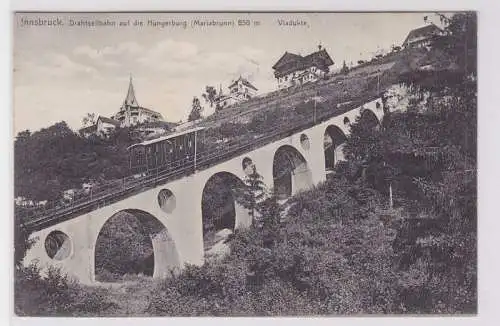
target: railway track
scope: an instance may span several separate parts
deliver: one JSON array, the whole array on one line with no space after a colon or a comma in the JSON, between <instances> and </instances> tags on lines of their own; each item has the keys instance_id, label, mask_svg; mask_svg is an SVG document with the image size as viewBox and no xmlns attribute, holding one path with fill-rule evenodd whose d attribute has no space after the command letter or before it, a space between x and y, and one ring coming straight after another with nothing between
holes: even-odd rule
<instances>
[{"instance_id":1,"label":"railway track","mask_svg":"<svg viewBox=\"0 0 500 326\"><path fill-rule=\"evenodd\" d=\"M30 232L36 231L114 203L160 185L192 174L199 170L203 170L243 154L311 127L337 115L347 112L378 97L377 93L360 101L352 102L346 107L330 109L326 112L318 113L315 118L295 122L256 138L246 141L230 142L217 147L213 150L199 152L195 161L194 157L170 163L151 171L145 176L138 178L131 176L94 190L90 193L74 200L68 205L19 212L23 226Z\"/></svg>"}]
</instances>

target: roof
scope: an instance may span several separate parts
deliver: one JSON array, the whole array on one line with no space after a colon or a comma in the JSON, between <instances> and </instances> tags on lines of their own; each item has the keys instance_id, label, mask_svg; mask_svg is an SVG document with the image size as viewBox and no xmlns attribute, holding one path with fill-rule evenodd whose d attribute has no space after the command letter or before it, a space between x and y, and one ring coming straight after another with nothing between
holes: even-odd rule
<instances>
[{"instance_id":1,"label":"roof","mask_svg":"<svg viewBox=\"0 0 500 326\"><path fill-rule=\"evenodd\" d=\"M201 127L197 127L195 128L194 128L178 132L170 134L165 136L150 140L135 144L131 145L126 149L129 149L135 146L140 146L138 145L144 146L163 141L180 136L186 134L191 133L205 129L206 128Z\"/></svg>"},{"instance_id":2,"label":"roof","mask_svg":"<svg viewBox=\"0 0 500 326\"><path fill-rule=\"evenodd\" d=\"M108 118L103 116L99 116L98 120L101 120L103 122L115 125L115 126L119 126L122 124L119 121Z\"/></svg>"},{"instance_id":3,"label":"roof","mask_svg":"<svg viewBox=\"0 0 500 326\"><path fill-rule=\"evenodd\" d=\"M309 66L317 64L324 65L328 67L334 64L333 60L331 58L325 49L321 49L320 51L314 52L303 58L303 62L307 65Z\"/></svg>"},{"instance_id":4,"label":"roof","mask_svg":"<svg viewBox=\"0 0 500 326\"><path fill-rule=\"evenodd\" d=\"M135 110L141 110L149 112L153 114L155 114L159 116L163 119L163 118L162 114L158 112L151 109L146 108L141 106L136 106L132 108ZM123 107L111 118L114 118L119 115L121 114L121 115L125 114L125 110Z\"/></svg>"},{"instance_id":5,"label":"roof","mask_svg":"<svg viewBox=\"0 0 500 326\"><path fill-rule=\"evenodd\" d=\"M132 77L130 76L129 86L128 90L127 95L124 101L124 105L129 106L139 106L135 96L135 93L132 81Z\"/></svg>"},{"instance_id":6,"label":"roof","mask_svg":"<svg viewBox=\"0 0 500 326\"><path fill-rule=\"evenodd\" d=\"M244 85L257 91L258 89L254 86L246 79L241 76L230 85L227 87L229 88L233 87L235 85L241 80Z\"/></svg>"},{"instance_id":7,"label":"roof","mask_svg":"<svg viewBox=\"0 0 500 326\"><path fill-rule=\"evenodd\" d=\"M272 68L275 69L276 69L285 64L292 61L300 61L303 57L299 55L291 53L290 53L286 51L280 59L274 64Z\"/></svg>"},{"instance_id":8,"label":"roof","mask_svg":"<svg viewBox=\"0 0 500 326\"><path fill-rule=\"evenodd\" d=\"M411 30L405 39L403 43L404 44L408 42L409 40L421 37L428 37L433 35L437 32L441 32L442 30L434 24L430 24L419 28Z\"/></svg>"},{"instance_id":9,"label":"roof","mask_svg":"<svg viewBox=\"0 0 500 326\"><path fill-rule=\"evenodd\" d=\"M294 71L299 70L306 69L312 66L315 66L321 70L328 71L329 67L334 64L332 59L324 48L322 49L320 48L319 50L308 55L304 57L299 55L287 52L271 67L275 70L275 77L280 77Z\"/></svg>"},{"instance_id":10,"label":"roof","mask_svg":"<svg viewBox=\"0 0 500 326\"><path fill-rule=\"evenodd\" d=\"M143 107L139 106L139 105L135 96L134 86L133 85L132 80L132 76L130 76L129 85L128 91L122 107L128 106L141 109L160 116L163 120L163 116L160 113L150 109Z\"/></svg>"},{"instance_id":11,"label":"roof","mask_svg":"<svg viewBox=\"0 0 500 326\"><path fill-rule=\"evenodd\" d=\"M151 113L159 115L162 119L163 118L162 114L158 112L151 109L150 109L143 107L139 107L139 109L141 109L145 111L147 111Z\"/></svg>"}]
</instances>

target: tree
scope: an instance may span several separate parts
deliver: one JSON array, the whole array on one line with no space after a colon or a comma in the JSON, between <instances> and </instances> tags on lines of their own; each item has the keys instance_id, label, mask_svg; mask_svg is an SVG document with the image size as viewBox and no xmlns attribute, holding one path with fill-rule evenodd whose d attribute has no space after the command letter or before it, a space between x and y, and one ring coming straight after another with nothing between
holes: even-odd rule
<instances>
[{"instance_id":1,"label":"tree","mask_svg":"<svg viewBox=\"0 0 500 326\"><path fill-rule=\"evenodd\" d=\"M355 122L350 125L350 133L348 136L343 150L346 157L351 161L359 163L370 161L373 158L379 157L381 153L379 138L377 129L364 122L361 115L356 118Z\"/></svg>"},{"instance_id":2,"label":"tree","mask_svg":"<svg viewBox=\"0 0 500 326\"><path fill-rule=\"evenodd\" d=\"M257 212L258 214L261 211L259 205L266 197L266 186L262 180L262 176L257 172L255 165L251 165L251 173L246 176L244 182L246 186L242 190L243 193L238 195L238 200L242 206L249 210L249 213L253 221L255 221Z\"/></svg>"},{"instance_id":3,"label":"tree","mask_svg":"<svg viewBox=\"0 0 500 326\"><path fill-rule=\"evenodd\" d=\"M28 139L31 135L31 131L29 130L25 130L20 132L19 132L16 137L16 141L24 141Z\"/></svg>"},{"instance_id":4,"label":"tree","mask_svg":"<svg viewBox=\"0 0 500 326\"><path fill-rule=\"evenodd\" d=\"M29 238L29 233L24 226L23 226L18 214L14 214L14 242L15 240L14 247L14 259L16 268L21 268L23 263L24 258L26 253L34 244L35 240Z\"/></svg>"},{"instance_id":5,"label":"tree","mask_svg":"<svg viewBox=\"0 0 500 326\"><path fill-rule=\"evenodd\" d=\"M343 65L340 71L342 74L347 75L349 71L349 69L346 64L345 59L343 62Z\"/></svg>"},{"instance_id":6,"label":"tree","mask_svg":"<svg viewBox=\"0 0 500 326\"><path fill-rule=\"evenodd\" d=\"M450 18L438 13L439 18L446 26L444 30L446 36L442 37L436 37L433 43L433 47L443 50L448 54L454 57L458 65L462 68L466 75L471 74L475 76L477 75L477 16L475 12L465 12L452 15Z\"/></svg>"},{"instance_id":7,"label":"tree","mask_svg":"<svg viewBox=\"0 0 500 326\"><path fill-rule=\"evenodd\" d=\"M207 103L208 103L210 107L213 107L213 104L216 102L217 92L214 86L206 86L205 93L202 94L202 96Z\"/></svg>"},{"instance_id":8,"label":"tree","mask_svg":"<svg viewBox=\"0 0 500 326\"><path fill-rule=\"evenodd\" d=\"M29 137L17 137L14 143L14 151L15 195L38 201L47 200L58 200L64 190L81 187L82 182L90 178L101 177L106 179L121 178L129 172L127 147L131 144L127 129L118 128L109 139L89 138L80 137L71 130L64 121L32 133Z\"/></svg>"},{"instance_id":9,"label":"tree","mask_svg":"<svg viewBox=\"0 0 500 326\"><path fill-rule=\"evenodd\" d=\"M190 113L188 117L188 121L193 121L197 120L201 118L201 113L203 110L200 101L197 97L194 97L192 103L192 108Z\"/></svg>"},{"instance_id":10,"label":"tree","mask_svg":"<svg viewBox=\"0 0 500 326\"><path fill-rule=\"evenodd\" d=\"M82 119L82 123L83 127L86 127L94 125L96 122L96 114L94 113L87 113Z\"/></svg>"}]
</instances>

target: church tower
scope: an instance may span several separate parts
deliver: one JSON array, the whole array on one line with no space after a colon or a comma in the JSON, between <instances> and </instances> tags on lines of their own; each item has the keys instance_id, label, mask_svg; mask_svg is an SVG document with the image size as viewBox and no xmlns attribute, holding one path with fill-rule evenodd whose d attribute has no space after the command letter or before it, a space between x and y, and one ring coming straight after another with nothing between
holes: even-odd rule
<instances>
[{"instance_id":1,"label":"church tower","mask_svg":"<svg viewBox=\"0 0 500 326\"><path fill-rule=\"evenodd\" d=\"M130 107L139 107L139 106L136 99L135 94L134 88L132 80L132 76L130 74L130 78L128 91L125 99L123 105L123 109L125 110L129 108Z\"/></svg>"},{"instance_id":2,"label":"church tower","mask_svg":"<svg viewBox=\"0 0 500 326\"><path fill-rule=\"evenodd\" d=\"M148 122L163 121L163 117L160 113L144 107L139 106L135 95L135 91L131 75L130 75L128 91L119 111L111 118L120 122L121 127L129 127Z\"/></svg>"}]
</instances>

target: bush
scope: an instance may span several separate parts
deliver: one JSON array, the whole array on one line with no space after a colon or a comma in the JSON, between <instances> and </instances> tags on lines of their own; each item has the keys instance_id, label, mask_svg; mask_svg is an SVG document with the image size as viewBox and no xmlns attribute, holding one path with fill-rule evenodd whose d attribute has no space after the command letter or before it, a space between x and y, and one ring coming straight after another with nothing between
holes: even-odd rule
<instances>
[{"instance_id":1,"label":"bush","mask_svg":"<svg viewBox=\"0 0 500 326\"><path fill-rule=\"evenodd\" d=\"M351 196L345 180L337 180L325 183L310 191L303 192L292 199L288 219L277 224L265 223L260 227L237 231L230 243L232 253L220 263L208 263L201 267L189 266L178 276L166 281L153 297L148 312L152 314L181 316L196 315L262 315L266 316L371 313L388 313L396 311L395 277L392 261L393 257L392 244L394 234L380 223L375 207L364 219L356 219L355 206L362 201L356 197L360 191ZM349 218L341 218L334 209L350 205L354 212ZM278 213L271 210L263 219L276 217Z\"/></svg>"},{"instance_id":2,"label":"bush","mask_svg":"<svg viewBox=\"0 0 500 326\"><path fill-rule=\"evenodd\" d=\"M232 138L246 134L248 132L246 124L229 122L226 122L222 123L218 130L218 134L225 138Z\"/></svg>"},{"instance_id":3,"label":"bush","mask_svg":"<svg viewBox=\"0 0 500 326\"><path fill-rule=\"evenodd\" d=\"M107 290L100 288L85 287L70 279L58 269L52 267L48 269L46 276L42 277L38 266L34 265L16 269L15 274L15 284L14 288L15 298L15 313L19 316L69 316L98 315L103 313L116 307L116 304L109 300L109 294Z\"/></svg>"}]
</instances>

